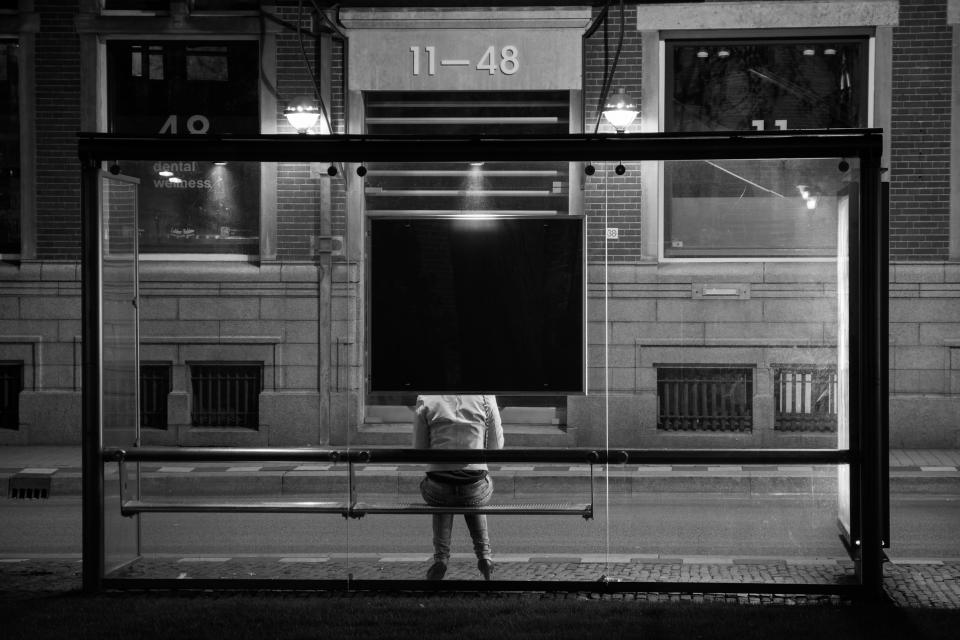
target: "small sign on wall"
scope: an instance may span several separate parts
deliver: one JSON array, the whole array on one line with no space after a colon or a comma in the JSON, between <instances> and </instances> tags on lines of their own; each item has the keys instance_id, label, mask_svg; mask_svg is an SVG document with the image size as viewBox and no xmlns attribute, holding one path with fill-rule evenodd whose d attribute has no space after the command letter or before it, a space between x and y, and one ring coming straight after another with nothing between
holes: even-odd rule
<instances>
[{"instance_id":1,"label":"small sign on wall","mask_svg":"<svg viewBox=\"0 0 960 640\"><path fill-rule=\"evenodd\" d=\"M567 29L495 29L443 30L438 29L396 30L373 29L356 31L350 36L350 90L567 90L580 88L581 46L581 32Z\"/></svg>"}]
</instances>

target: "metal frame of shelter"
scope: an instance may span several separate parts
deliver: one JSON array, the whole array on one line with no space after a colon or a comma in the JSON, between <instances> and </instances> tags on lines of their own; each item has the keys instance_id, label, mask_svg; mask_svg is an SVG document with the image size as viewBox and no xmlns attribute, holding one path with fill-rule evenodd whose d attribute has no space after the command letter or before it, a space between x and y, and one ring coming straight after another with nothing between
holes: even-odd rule
<instances>
[{"instance_id":1,"label":"metal frame of shelter","mask_svg":"<svg viewBox=\"0 0 960 640\"><path fill-rule=\"evenodd\" d=\"M884 547L889 545L887 414L887 300L888 278L887 215L881 199L881 132L875 129L677 134L565 135L546 138L521 136L491 138L257 135L253 136L127 136L80 132L78 146L82 164L83 286L83 585L88 592L109 588L210 588L455 589L733 592L818 593L878 597L882 594ZM640 450L536 449L459 452L345 449L168 449L106 446L104 442L103 371L105 345L101 329L104 289L102 277L103 231L100 182L105 163L140 160L183 160L290 162L398 162L582 160L599 161L825 158L858 158L860 170L858 206L851 208L847 242L849 265L849 447L836 449ZM850 584L774 584L691 582L520 582L510 581L426 583L422 581L274 580L269 579L185 581L110 577L105 570L105 466L106 462L256 460L260 461L422 462L452 460L503 462L561 462L736 465L763 464L849 466L851 539L846 543L857 574ZM268 511L309 512L294 505L274 504Z\"/></svg>"}]
</instances>

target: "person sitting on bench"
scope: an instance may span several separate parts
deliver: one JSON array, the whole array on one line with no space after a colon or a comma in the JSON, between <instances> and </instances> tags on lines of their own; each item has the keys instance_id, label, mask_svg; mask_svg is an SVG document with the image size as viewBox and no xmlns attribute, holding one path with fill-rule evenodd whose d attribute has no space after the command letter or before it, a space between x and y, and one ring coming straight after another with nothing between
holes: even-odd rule
<instances>
[{"instance_id":1,"label":"person sitting on bench","mask_svg":"<svg viewBox=\"0 0 960 640\"><path fill-rule=\"evenodd\" d=\"M504 442L501 420L495 397L487 395L422 395L417 398L413 428L413 447L424 449L502 449ZM433 506L457 507L486 505L490 500L493 492L493 482L486 464L453 463L449 464L430 464L420 487L424 501ZM427 580L441 580L445 574L449 560L451 537L454 515L450 513L432 514L434 555L434 562L427 572ZM487 522L485 514L464 514L478 560L478 570L489 581L493 566Z\"/></svg>"}]
</instances>

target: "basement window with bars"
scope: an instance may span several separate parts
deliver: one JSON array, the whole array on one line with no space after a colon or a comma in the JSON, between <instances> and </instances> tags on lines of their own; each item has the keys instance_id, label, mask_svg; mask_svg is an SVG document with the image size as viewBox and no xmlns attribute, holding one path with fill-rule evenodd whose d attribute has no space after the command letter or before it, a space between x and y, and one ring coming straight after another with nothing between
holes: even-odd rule
<instances>
[{"instance_id":1,"label":"basement window with bars","mask_svg":"<svg viewBox=\"0 0 960 640\"><path fill-rule=\"evenodd\" d=\"M748 367L686 366L659 366L657 370L658 420L657 429L667 431L750 432L753 426L753 369Z\"/></svg>"},{"instance_id":2,"label":"basement window with bars","mask_svg":"<svg viewBox=\"0 0 960 640\"><path fill-rule=\"evenodd\" d=\"M774 376L775 430L798 432L837 432L837 396L838 390L837 373L835 367L797 366L774 366Z\"/></svg>"},{"instance_id":3,"label":"basement window with bars","mask_svg":"<svg viewBox=\"0 0 960 640\"><path fill-rule=\"evenodd\" d=\"M0 429L19 430L19 396L24 387L23 370L23 363L0 363Z\"/></svg>"},{"instance_id":4,"label":"basement window with bars","mask_svg":"<svg viewBox=\"0 0 960 640\"><path fill-rule=\"evenodd\" d=\"M167 429L168 425L167 400L171 389L171 367L169 363L152 363L140 365L140 410L141 428Z\"/></svg>"},{"instance_id":5,"label":"basement window with bars","mask_svg":"<svg viewBox=\"0 0 960 640\"><path fill-rule=\"evenodd\" d=\"M257 429L259 425L259 395L263 388L263 363L192 363L190 367L193 399L191 413L192 426L201 427L235 427Z\"/></svg>"}]
</instances>

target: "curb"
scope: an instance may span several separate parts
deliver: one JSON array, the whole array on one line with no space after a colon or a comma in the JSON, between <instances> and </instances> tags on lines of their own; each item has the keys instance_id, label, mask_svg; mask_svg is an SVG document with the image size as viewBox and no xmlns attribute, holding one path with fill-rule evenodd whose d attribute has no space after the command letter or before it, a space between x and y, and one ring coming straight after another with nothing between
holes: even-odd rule
<instances>
[{"instance_id":1,"label":"curb","mask_svg":"<svg viewBox=\"0 0 960 640\"><path fill-rule=\"evenodd\" d=\"M747 497L792 494L826 498L835 494L835 480L832 473L814 472L807 475L791 475L774 472L665 472L655 473L626 471L611 474L609 478L597 477L594 492L610 489L611 494L621 496L639 496L668 493L705 493ZM163 497L204 495L344 495L347 490L347 474L343 471L324 472L287 470L264 470L256 472L208 471L170 472L145 471L141 476L141 490L144 495ZM557 472L492 470L497 494L507 498L551 495L590 496L589 477L577 472ZM890 494L960 495L960 472L903 473L891 471ZM357 474L356 487L361 494L392 495L418 495L422 471L364 471ZM49 496L82 496L82 474L77 470L56 469L46 473L9 470L0 470L4 495L11 498L10 486L13 479L49 479ZM116 482L117 476L108 472L104 482L107 487Z\"/></svg>"}]
</instances>

